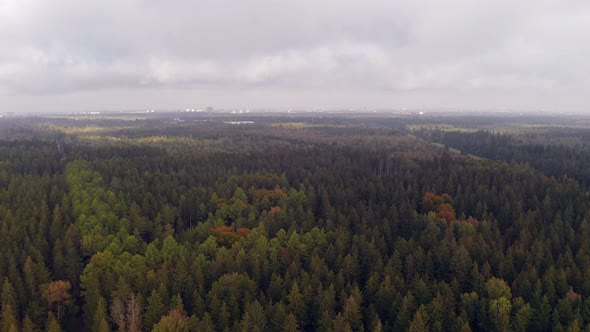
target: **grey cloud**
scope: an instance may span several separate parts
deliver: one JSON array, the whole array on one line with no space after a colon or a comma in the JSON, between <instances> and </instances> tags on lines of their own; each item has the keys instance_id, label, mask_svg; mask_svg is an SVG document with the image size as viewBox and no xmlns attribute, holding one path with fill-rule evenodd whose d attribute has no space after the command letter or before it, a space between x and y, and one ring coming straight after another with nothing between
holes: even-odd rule
<instances>
[{"instance_id":1,"label":"grey cloud","mask_svg":"<svg viewBox=\"0 0 590 332\"><path fill-rule=\"evenodd\" d=\"M0 95L10 107L28 107L35 101L70 100L75 104L98 95L111 94L114 100L103 107L113 107L116 100L123 107L144 90L151 94L150 103L156 102L160 91L162 105L171 102L165 95L175 94L179 100L190 100L191 95L235 105L246 102L253 106L279 106L296 101L310 107L318 103L335 107L346 107L345 103L378 107L477 107L478 103L498 107L537 107L540 102L552 107L584 108L583 97L590 87L585 74L590 69L587 63L590 47L585 42L590 36L590 5L583 1L474 1L462 0L440 1L328 0L324 1L212 0L195 1L115 0L91 1L61 0L0 0Z\"/></svg>"}]
</instances>

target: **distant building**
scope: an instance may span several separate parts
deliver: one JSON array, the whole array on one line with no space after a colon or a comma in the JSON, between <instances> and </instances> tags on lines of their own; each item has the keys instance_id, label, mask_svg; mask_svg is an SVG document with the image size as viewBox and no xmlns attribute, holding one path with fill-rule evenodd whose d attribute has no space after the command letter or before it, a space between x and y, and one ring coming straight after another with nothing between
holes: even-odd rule
<instances>
[{"instance_id":1,"label":"distant building","mask_svg":"<svg viewBox=\"0 0 590 332\"><path fill-rule=\"evenodd\" d=\"M224 121L225 124L237 125L248 124L253 124L256 122L252 121Z\"/></svg>"},{"instance_id":2,"label":"distant building","mask_svg":"<svg viewBox=\"0 0 590 332\"><path fill-rule=\"evenodd\" d=\"M214 107L210 106L208 106L207 108L206 106L206 111L209 112L210 112L214 111Z\"/></svg>"}]
</instances>

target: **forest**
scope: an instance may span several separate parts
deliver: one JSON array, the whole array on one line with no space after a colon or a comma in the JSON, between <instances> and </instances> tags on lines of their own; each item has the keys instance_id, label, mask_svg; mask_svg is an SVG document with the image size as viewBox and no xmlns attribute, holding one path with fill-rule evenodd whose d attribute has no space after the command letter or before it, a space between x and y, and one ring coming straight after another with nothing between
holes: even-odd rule
<instances>
[{"instance_id":1,"label":"forest","mask_svg":"<svg viewBox=\"0 0 590 332\"><path fill-rule=\"evenodd\" d=\"M177 115L52 116L0 118L0 331L410 331L590 331L590 125L577 120L552 126L552 119L437 116L431 117L353 114L253 115L209 114L179 119Z\"/></svg>"}]
</instances>

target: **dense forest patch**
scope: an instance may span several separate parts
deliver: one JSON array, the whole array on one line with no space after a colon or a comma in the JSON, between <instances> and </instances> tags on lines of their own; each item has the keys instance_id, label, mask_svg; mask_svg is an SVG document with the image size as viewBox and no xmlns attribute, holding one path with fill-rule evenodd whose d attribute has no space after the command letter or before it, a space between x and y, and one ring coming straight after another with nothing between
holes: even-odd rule
<instances>
[{"instance_id":1,"label":"dense forest patch","mask_svg":"<svg viewBox=\"0 0 590 332\"><path fill-rule=\"evenodd\" d=\"M38 120L38 124L23 127L22 135L0 141L0 328L4 330L183 331L425 331L454 330L575 331L590 327L590 211L587 169L590 155L581 129L580 139L560 138L547 144L531 135L472 130L403 129L403 123L394 126L376 125L377 120L322 119L320 124L288 119L280 126L275 120L244 126L205 122L160 125L146 120L84 123L78 129L70 120Z\"/></svg>"}]
</instances>

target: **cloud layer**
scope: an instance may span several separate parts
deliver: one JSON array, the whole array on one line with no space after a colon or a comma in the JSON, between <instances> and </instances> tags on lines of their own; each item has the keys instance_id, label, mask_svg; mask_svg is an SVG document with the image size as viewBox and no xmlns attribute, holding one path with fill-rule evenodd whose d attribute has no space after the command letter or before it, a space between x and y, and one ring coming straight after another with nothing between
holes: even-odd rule
<instances>
[{"instance_id":1,"label":"cloud layer","mask_svg":"<svg viewBox=\"0 0 590 332\"><path fill-rule=\"evenodd\" d=\"M476 1L462 0L440 1L328 0L320 1L248 0L158 1L154 0L102 1L54 0L0 0L0 98L4 101L0 111L45 109L116 109L154 107L170 108L211 104L228 107L276 107L463 108L486 109L494 108L574 110L587 111L585 97L590 91L588 59L590 55L590 4L584 1Z\"/></svg>"}]
</instances>

